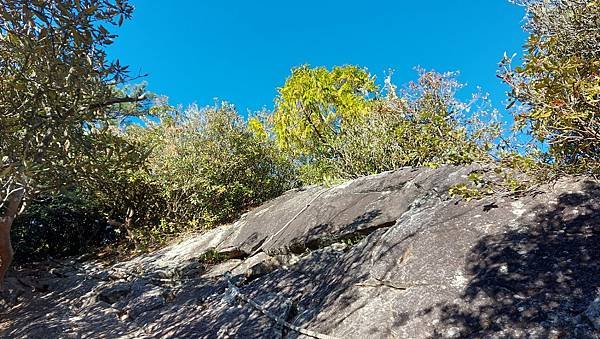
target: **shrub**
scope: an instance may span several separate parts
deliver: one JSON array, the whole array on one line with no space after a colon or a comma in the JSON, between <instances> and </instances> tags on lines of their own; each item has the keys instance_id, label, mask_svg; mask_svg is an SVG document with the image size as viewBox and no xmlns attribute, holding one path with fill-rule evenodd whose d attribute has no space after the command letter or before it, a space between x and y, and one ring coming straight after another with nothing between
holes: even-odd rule
<instances>
[{"instance_id":1,"label":"shrub","mask_svg":"<svg viewBox=\"0 0 600 339\"><path fill-rule=\"evenodd\" d=\"M88 172L88 180L73 182L69 189L36 202L17 221L13 236L18 248L20 260L39 259L46 255L58 256L80 254L110 242L116 244L111 248L123 254L130 254L154 248L182 232L194 231L232 220L245 210L276 196L297 185L295 169L287 157L282 154L264 130L256 129L263 124L246 124L230 104L224 103L218 106L200 109L194 106L183 112L175 111L163 104L155 106L150 110L158 116L146 120L146 125L130 124L124 129L114 125L103 136L112 140L96 139L88 147L111 146L95 153L95 166L103 170ZM129 162L133 161L132 153L138 168L120 165L119 154L125 154Z\"/></svg>"},{"instance_id":2,"label":"shrub","mask_svg":"<svg viewBox=\"0 0 600 339\"><path fill-rule=\"evenodd\" d=\"M587 173L600 173L600 89L600 0L523 0L517 2L525 6L527 14L526 29L529 33L522 65L512 69L511 58L505 57L499 75L512 89L511 95L512 103L519 102L515 110L515 118L520 128L527 127L538 141L548 146L548 153L552 161L562 172Z\"/></svg>"},{"instance_id":3,"label":"shrub","mask_svg":"<svg viewBox=\"0 0 600 339\"><path fill-rule=\"evenodd\" d=\"M79 192L72 191L60 195L43 197L33 202L26 211L15 220L11 236L16 249L16 260L20 262L45 259L49 256L55 257L84 254L98 247L114 241L120 237L115 228L108 224L105 216L101 213L102 207Z\"/></svg>"},{"instance_id":4,"label":"shrub","mask_svg":"<svg viewBox=\"0 0 600 339\"><path fill-rule=\"evenodd\" d=\"M419 80L410 84L398 94L390 79L386 80L387 96L376 92L372 77L363 69L352 66L337 68L330 72L322 68L310 69L304 66L295 70L280 91L274 116L275 124L275 136L282 149L289 152L300 166L300 178L306 183L325 182L341 178L352 178L407 166L435 166L446 163L461 164L490 159L489 154L494 140L499 134L499 125L492 119L482 120L483 113L496 113L480 110L466 117L470 109L485 102L483 96L474 96L472 102L466 103L456 100L455 93L462 86L454 79L455 73L442 74L420 70ZM346 95L352 99L345 99L352 104L342 102L338 97ZM345 81L343 77L349 73L355 81Z\"/></svg>"},{"instance_id":5,"label":"shrub","mask_svg":"<svg viewBox=\"0 0 600 339\"><path fill-rule=\"evenodd\" d=\"M23 214L16 219L12 237L15 242L19 260L42 259L45 255L60 256L81 254L110 243L141 248L142 244L157 243L156 239L149 237L153 226L160 223L160 212L165 203L157 186L147 180L147 163L148 151L143 144L125 135L116 121L103 134L90 137L86 144L89 153L93 155L93 167L86 171L86 179L74 180L53 194L44 194L41 199L33 199Z\"/></svg>"},{"instance_id":6,"label":"shrub","mask_svg":"<svg viewBox=\"0 0 600 339\"><path fill-rule=\"evenodd\" d=\"M147 127L131 126L128 130L127 135L149 150L148 171L135 173L144 186L150 186L157 190L164 205L154 212L163 221L154 227L155 232L172 233L200 226L208 227L217 223L230 221L250 206L254 206L280 194L295 185L293 168L288 160L280 154L270 139L253 132L237 113L232 105L223 102L223 105L201 109L193 106L184 112L161 114L159 122L148 121Z\"/></svg>"},{"instance_id":7,"label":"shrub","mask_svg":"<svg viewBox=\"0 0 600 339\"><path fill-rule=\"evenodd\" d=\"M471 102L465 103L456 99L456 91L462 87L454 78L455 74L451 73L442 74L420 70L418 81L412 82L398 94L389 79L387 84L388 94L376 100L370 113L346 130L337 147L342 157L331 162L335 172L346 177L355 177L394 169L405 166L437 166L443 164L467 164L478 161L491 160L489 153L499 132L499 125L489 113L495 112L478 109L474 114L466 115L468 111L484 101L481 96L474 96Z\"/></svg>"}]
</instances>

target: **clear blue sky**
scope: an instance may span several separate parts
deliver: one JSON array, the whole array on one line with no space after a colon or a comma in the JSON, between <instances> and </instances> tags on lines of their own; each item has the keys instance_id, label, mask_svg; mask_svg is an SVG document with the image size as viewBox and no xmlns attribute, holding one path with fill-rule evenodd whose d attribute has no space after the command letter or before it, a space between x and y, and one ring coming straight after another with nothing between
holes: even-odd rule
<instances>
[{"instance_id":1,"label":"clear blue sky","mask_svg":"<svg viewBox=\"0 0 600 339\"><path fill-rule=\"evenodd\" d=\"M272 107L277 88L282 85L293 67L306 63L316 66L354 64L366 67L381 80L388 69L394 69L394 83L400 84L415 78L414 66L441 71L460 70L460 80L489 92L495 104L501 106L506 88L495 75L498 63L504 52L520 54L526 36L522 29L523 9L504 0L433 0L357 1L353 0L255 1L180 0L176 1L152 0L131 0L136 8L133 19L126 22L118 32L120 36L110 50L111 55L130 65L133 75L139 71L149 74L147 81L151 91L169 96L171 104L189 104L210 105L214 97L234 103L243 115L248 110Z\"/></svg>"}]
</instances>

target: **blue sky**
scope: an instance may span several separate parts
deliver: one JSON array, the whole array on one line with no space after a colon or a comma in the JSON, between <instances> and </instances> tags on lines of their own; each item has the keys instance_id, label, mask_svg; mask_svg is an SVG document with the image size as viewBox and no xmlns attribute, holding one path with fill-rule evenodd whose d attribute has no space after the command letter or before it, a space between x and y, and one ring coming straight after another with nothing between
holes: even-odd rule
<instances>
[{"instance_id":1,"label":"blue sky","mask_svg":"<svg viewBox=\"0 0 600 339\"><path fill-rule=\"evenodd\" d=\"M169 96L171 104L212 104L216 98L234 103L243 115L248 110L272 107L277 87L282 86L292 67L306 63L316 66L354 64L367 67L381 82L387 69L394 69L394 82L399 85L415 78L414 66L441 71L461 71L459 80L470 85L462 94L479 85L490 94L495 106L501 106L507 89L495 75L498 63L504 52L520 54L526 35L521 28L523 9L504 0L467 0L375 1L335 0L273 1L131 0L136 8L133 19L126 22L118 31L119 37L110 50L111 55L131 67L132 76L140 72L150 74L146 79L151 91Z\"/></svg>"}]
</instances>

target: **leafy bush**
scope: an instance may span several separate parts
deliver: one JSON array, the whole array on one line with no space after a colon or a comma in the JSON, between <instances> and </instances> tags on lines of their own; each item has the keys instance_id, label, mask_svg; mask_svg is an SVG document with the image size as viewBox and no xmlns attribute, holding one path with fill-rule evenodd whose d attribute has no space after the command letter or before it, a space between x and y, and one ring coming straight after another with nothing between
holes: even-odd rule
<instances>
[{"instance_id":1,"label":"leafy bush","mask_svg":"<svg viewBox=\"0 0 600 339\"><path fill-rule=\"evenodd\" d=\"M129 254L150 249L183 232L194 231L232 220L248 208L259 204L297 185L295 169L289 159L282 154L269 136L244 121L229 103L202 109L193 106L184 112L174 111L165 105L157 105L151 110L158 116L147 119L145 126L131 124L124 130L113 124L104 136L89 143L89 147L99 149L94 160L99 171L89 171L87 180L73 182L70 190L35 203L18 219L13 235L21 260L41 258L45 255L69 255L83 253L108 241L118 243L113 249ZM133 153L137 167L119 165L121 161L133 161ZM120 154L126 155L127 159L119 159ZM102 144L110 146L103 150Z\"/></svg>"},{"instance_id":2,"label":"leafy bush","mask_svg":"<svg viewBox=\"0 0 600 339\"><path fill-rule=\"evenodd\" d=\"M512 69L511 58L505 57L499 76L512 88L511 99L521 104L515 111L515 118L520 127L528 127L539 142L549 145L548 153L553 163L563 172L588 173L600 173L600 51L600 0L522 0L517 2L526 7L527 15L526 28L529 33L522 65Z\"/></svg>"},{"instance_id":3,"label":"leafy bush","mask_svg":"<svg viewBox=\"0 0 600 339\"><path fill-rule=\"evenodd\" d=\"M95 191L90 192L102 211L104 218L110 222L120 234L118 250L133 248L137 250L146 250L161 244L168 239L167 235L173 235L177 230L162 222L163 215L168 205L161 186L149 178L148 163L144 161L137 170L123 170L115 169L104 179L102 187L97 187ZM138 148L144 147L138 144Z\"/></svg>"},{"instance_id":4,"label":"leafy bush","mask_svg":"<svg viewBox=\"0 0 600 339\"><path fill-rule=\"evenodd\" d=\"M43 194L41 199L32 200L23 214L17 217L12 235L15 242L18 260L40 259L47 255L58 256L81 254L110 243L119 243L140 248L140 244L148 241L144 230L160 222L159 212L164 203L157 187L150 182L146 181L148 152L142 144L126 136L118 126L119 121L113 121L102 134L89 134L86 143L87 152L94 155L87 161L94 162L88 168L83 161L79 166L86 171L85 178L74 178L66 185L52 193ZM48 171L47 176L61 174Z\"/></svg>"},{"instance_id":5,"label":"leafy bush","mask_svg":"<svg viewBox=\"0 0 600 339\"><path fill-rule=\"evenodd\" d=\"M484 160L490 160L489 152L499 131L499 126L492 115L494 111L484 111L479 106L477 111L467 117L467 112L477 105L485 103L480 96L474 96L471 102L465 103L456 99L455 92L462 87L454 78L455 74L451 73L442 74L420 70L419 80L412 82L398 94L388 78L387 95L375 101L370 113L346 130L337 147L341 155L340 159L333 159L332 166L338 174L347 177L355 177L394 169L405 166L437 166L443 164L466 164Z\"/></svg>"},{"instance_id":6,"label":"leafy bush","mask_svg":"<svg viewBox=\"0 0 600 339\"><path fill-rule=\"evenodd\" d=\"M147 170L138 172L133 175L139 187L149 188L160 196L155 209L146 209L145 213L154 214L154 218L144 217L145 220L160 219L153 227L136 227L137 231L144 230L145 234L136 238L147 238L153 232L162 236L201 226L206 227L233 219L246 209L278 195L295 185L293 168L287 158L283 157L274 145L273 141L251 130L230 104L224 103L219 106L201 109L194 106L184 112L162 113L159 122L148 120L146 127L131 126L126 134L149 151Z\"/></svg>"},{"instance_id":7,"label":"leafy bush","mask_svg":"<svg viewBox=\"0 0 600 339\"><path fill-rule=\"evenodd\" d=\"M274 128L277 144L282 150L289 153L296 161L300 168L304 181L313 182L329 175L326 163L332 158L340 156L337 146L344 135L345 131L367 114L370 108L372 96L377 89L372 76L365 69L354 66L347 66L335 67L330 71L323 67L310 68L307 64L292 70L292 74L286 81L283 87L279 88L276 100L276 108L273 116Z\"/></svg>"},{"instance_id":8,"label":"leafy bush","mask_svg":"<svg viewBox=\"0 0 600 339\"><path fill-rule=\"evenodd\" d=\"M295 70L280 91L274 116L275 124L275 136L279 145L293 156L300 165L301 180L309 183L333 180L337 178L352 178L407 166L435 166L446 163L463 164L488 159L493 140L498 136L499 126L494 120L482 119L483 113L495 113L481 110L467 117L466 113L475 106L483 103L482 97L476 96L468 104L457 100L454 93L462 86L454 79L454 73L442 74L420 70L419 80L410 84L398 94L390 79L386 80L387 95L383 96L376 92L373 78L363 69L356 67L335 68L330 73L322 68L310 69L304 66ZM346 77L351 77L352 81L345 81Z\"/></svg>"},{"instance_id":9,"label":"leafy bush","mask_svg":"<svg viewBox=\"0 0 600 339\"><path fill-rule=\"evenodd\" d=\"M52 197L45 197L35 201L31 204L24 214L18 216L14 223L11 236L16 249L16 260L20 262L45 259L49 256L55 257L84 254L98 247L114 241L120 237L115 228L110 225L102 212L102 207L92 200L85 198L83 194L76 192L69 192Z\"/></svg>"}]
</instances>

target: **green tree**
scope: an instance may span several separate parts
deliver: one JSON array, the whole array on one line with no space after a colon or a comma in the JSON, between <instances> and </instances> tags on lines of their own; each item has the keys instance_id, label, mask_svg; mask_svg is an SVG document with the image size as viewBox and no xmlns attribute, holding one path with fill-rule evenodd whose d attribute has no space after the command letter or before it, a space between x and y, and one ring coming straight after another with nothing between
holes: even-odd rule
<instances>
[{"instance_id":1,"label":"green tree","mask_svg":"<svg viewBox=\"0 0 600 339\"><path fill-rule=\"evenodd\" d=\"M513 103L520 102L515 111L515 117L519 127L528 127L537 140L548 145L551 160L561 171L600 173L600 78L600 0L523 0L516 2L526 7L526 29L529 33L522 66L511 68L511 58L505 57L499 75L512 89L511 96Z\"/></svg>"},{"instance_id":2,"label":"green tree","mask_svg":"<svg viewBox=\"0 0 600 339\"><path fill-rule=\"evenodd\" d=\"M106 27L120 24L131 15L133 9L127 0L0 0L0 136L0 282L13 257L10 241L10 231L13 220L29 200L40 192L52 192L78 182L84 183L101 177L105 165L127 167L133 164L128 155L138 159L141 155L114 132L113 122L128 114L136 114L144 97L138 92L127 95L117 87L125 81L127 70L116 61L109 61L104 48L116 38Z\"/></svg>"},{"instance_id":3,"label":"green tree","mask_svg":"<svg viewBox=\"0 0 600 339\"><path fill-rule=\"evenodd\" d=\"M129 185L132 189L142 184L158 193L162 204L159 209L145 209L155 217L146 217L145 220L159 219L160 223L152 225L138 223L133 231L138 235L132 238L143 247L142 241L157 244L168 235L191 229L197 230L199 226L209 227L217 223L229 221L247 208L261 203L282 193L295 185L295 173L290 161L275 147L274 141L254 126L246 124L231 104L223 103L214 107L200 108L193 106L183 112L177 111L163 112L159 115L160 121L147 120L147 127L131 126L127 131L127 137L146 148L150 153L147 162L148 171L138 171L134 176L138 181ZM144 213L138 207L136 219L143 217ZM142 199L146 204L150 199Z\"/></svg>"},{"instance_id":4,"label":"green tree","mask_svg":"<svg viewBox=\"0 0 600 339\"><path fill-rule=\"evenodd\" d=\"M293 69L292 74L286 81L283 87L279 88L274 115L274 131L278 145L302 163L309 166L302 169L307 170L327 171L323 166L315 165L335 156L339 153L336 147L339 139L346 129L368 113L372 97L377 90L373 77L365 69L354 66L347 66L335 67L330 71L323 67L310 68L307 64ZM326 173L315 173L318 178Z\"/></svg>"},{"instance_id":5,"label":"green tree","mask_svg":"<svg viewBox=\"0 0 600 339\"><path fill-rule=\"evenodd\" d=\"M419 70L419 80L410 83L400 91L387 79L384 93L379 92L372 76L364 69L354 66L336 67L331 71L303 66L293 70L292 75L281 89L276 100L277 106L273 116L275 137L279 146L290 154L300 165L300 178L307 183L320 182L345 178L352 178L407 166L434 166L447 163L462 164L488 159L493 140L497 135L499 126L487 113L495 114L493 108L487 111L481 110L486 101L482 95L475 95L470 102L462 102L455 98L456 91L463 86L455 80L455 73L438 73ZM259 132L268 135L258 122L251 121Z\"/></svg>"},{"instance_id":6,"label":"green tree","mask_svg":"<svg viewBox=\"0 0 600 339\"><path fill-rule=\"evenodd\" d=\"M335 67L330 71L323 67L311 68L307 65L292 69L292 74L286 81L283 87L279 88L274 117L274 127L279 145L284 149L289 150L298 155L328 153L332 152L332 142L341 134L347 126L368 112L369 98L377 89L372 76L364 69L354 66L347 66Z\"/></svg>"},{"instance_id":7,"label":"green tree","mask_svg":"<svg viewBox=\"0 0 600 339\"><path fill-rule=\"evenodd\" d=\"M476 92L468 103L456 99L456 91L463 86L455 79L456 73L440 73L419 69L419 77L417 81L411 82L398 92L388 76L386 80L385 95L380 95L373 103L369 113L348 127L336 146L340 156L331 159L329 166L337 177L350 178L373 174L406 166L437 166L443 164L467 164L491 159L489 154L493 141L498 135L499 126L494 117L495 112L482 94Z\"/></svg>"}]
</instances>

